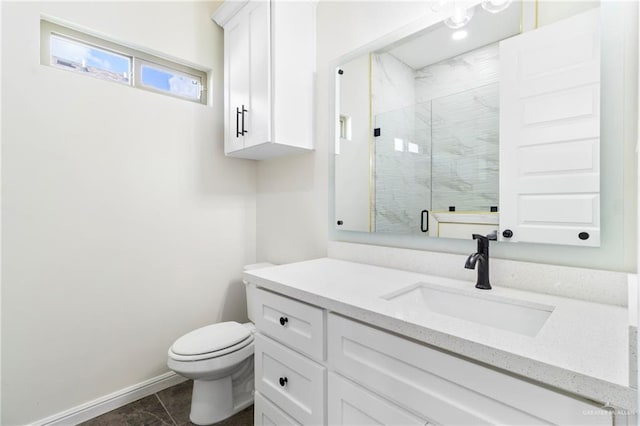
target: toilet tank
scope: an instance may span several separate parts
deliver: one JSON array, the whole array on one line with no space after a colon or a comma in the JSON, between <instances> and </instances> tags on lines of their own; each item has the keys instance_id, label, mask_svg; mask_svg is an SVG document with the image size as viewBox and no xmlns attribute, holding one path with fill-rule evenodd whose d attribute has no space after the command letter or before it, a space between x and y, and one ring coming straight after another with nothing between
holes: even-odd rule
<instances>
[{"instance_id":1,"label":"toilet tank","mask_svg":"<svg viewBox=\"0 0 640 426\"><path fill-rule=\"evenodd\" d=\"M243 280L246 288L247 308L247 312L249 320L253 323L255 323L256 314L257 306L255 300L256 285ZM248 271L253 270L274 266L276 266L270 263L256 263L258 264L245 265L243 268L244 271Z\"/></svg>"}]
</instances>

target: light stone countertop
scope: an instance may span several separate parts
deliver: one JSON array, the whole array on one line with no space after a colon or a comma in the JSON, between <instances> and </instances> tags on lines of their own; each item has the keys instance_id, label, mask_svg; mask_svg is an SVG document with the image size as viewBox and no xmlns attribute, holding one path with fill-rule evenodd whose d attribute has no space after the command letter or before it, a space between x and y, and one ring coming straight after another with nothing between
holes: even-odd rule
<instances>
[{"instance_id":1,"label":"light stone countertop","mask_svg":"<svg viewBox=\"0 0 640 426\"><path fill-rule=\"evenodd\" d=\"M490 295L555 306L554 310L536 336L532 337L428 311L404 311L395 304L380 297L419 282L425 282L467 291L471 294L489 294L486 290L474 289L475 283L328 258L312 260L244 272L245 280L264 288L366 323L467 357L601 403L609 403L622 409L636 411L636 389L629 388L628 345L628 314L626 308L494 286Z\"/></svg>"}]
</instances>

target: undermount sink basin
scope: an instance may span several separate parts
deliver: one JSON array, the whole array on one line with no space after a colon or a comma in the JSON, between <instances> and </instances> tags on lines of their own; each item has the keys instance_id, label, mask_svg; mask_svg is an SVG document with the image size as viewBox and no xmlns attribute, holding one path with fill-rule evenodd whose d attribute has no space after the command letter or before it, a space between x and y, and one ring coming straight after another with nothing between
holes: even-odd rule
<instances>
[{"instance_id":1,"label":"undermount sink basin","mask_svg":"<svg viewBox=\"0 0 640 426\"><path fill-rule=\"evenodd\" d=\"M552 306L535 303L493 295L484 290L471 289L467 291L424 282L420 282L381 297L384 299L407 311L426 310L440 314L513 332L533 337L537 334L553 311L554 307Z\"/></svg>"}]
</instances>

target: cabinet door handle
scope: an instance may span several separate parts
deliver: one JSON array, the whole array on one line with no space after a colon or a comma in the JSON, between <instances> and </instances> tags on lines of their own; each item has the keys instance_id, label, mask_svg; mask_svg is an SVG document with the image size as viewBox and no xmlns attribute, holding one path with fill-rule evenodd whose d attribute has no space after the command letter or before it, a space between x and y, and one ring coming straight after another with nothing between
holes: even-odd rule
<instances>
[{"instance_id":1,"label":"cabinet door handle","mask_svg":"<svg viewBox=\"0 0 640 426\"><path fill-rule=\"evenodd\" d=\"M246 110L244 105L242 105L242 129L241 134L243 135L249 132L246 130L245 129L245 113L249 112Z\"/></svg>"},{"instance_id":2,"label":"cabinet door handle","mask_svg":"<svg viewBox=\"0 0 640 426\"><path fill-rule=\"evenodd\" d=\"M286 317L280 317L279 321L282 326L286 326L284 325L288 323L288 318Z\"/></svg>"},{"instance_id":3,"label":"cabinet door handle","mask_svg":"<svg viewBox=\"0 0 640 426\"><path fill-rule=\"evenodd\" d=\"M279 379L279 383L281 387L285 387L288 382L288 381L287 377L280 377Z\"/></svg>"},{"instance_id":4,"label":"cabinet door handle","mask_svg":"<svg viewBox=\"0 0 640 426\"><path fill-rule=\"evenodd\" d=\"M241 135L240 131L239 120L239 116L241 113L239 108L237 106L236 108L236 138L237 138Z\"/></svg>"},{"instance_id":5,"label":"cabinet door handle","mask_svg":"<svg viewBox=\"0 0 640 426\"><path fill-rule=\"evenodd\" d=\"M420 228L421 232L428 232L429 228L429 214L428 210L422 210L421 215L421 221Z\"/></svg>"}]
</instances>

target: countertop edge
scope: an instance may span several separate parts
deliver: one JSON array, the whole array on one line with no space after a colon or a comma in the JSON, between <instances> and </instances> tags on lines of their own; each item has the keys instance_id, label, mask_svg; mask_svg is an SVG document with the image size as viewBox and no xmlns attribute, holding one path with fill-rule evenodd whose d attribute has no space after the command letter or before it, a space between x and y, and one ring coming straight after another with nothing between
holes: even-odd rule
<instances>
[{"instance_id":1,"label":"countertop edge","mask_svg":"<svg viewBox=\"0 0 640 426\"><path fill-rule=\"evenodd\" d=\"M388 316L384 314L358 307L254 275L247 271L242 274L246 280L260 287L365 323L386 331L391 332L451 353L455 355L535 381L559 390L571 393L601 404L610 404L620 409L636 411L637 390L529 358L458 337L433 329ZM445 343L435 341L437 336L441 337Z\"/></svg>"}]
</instances>

